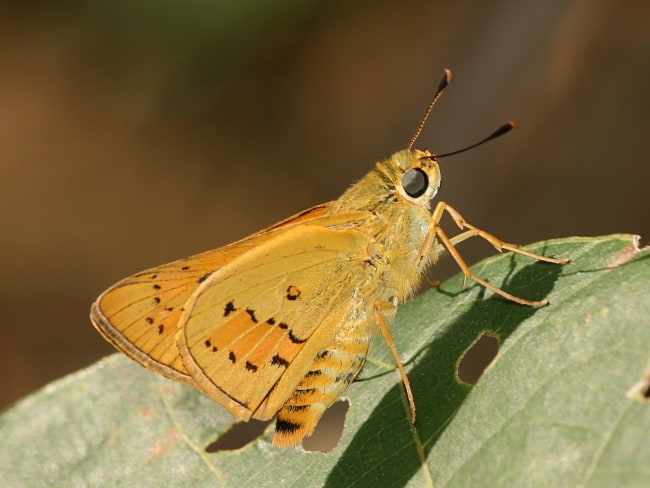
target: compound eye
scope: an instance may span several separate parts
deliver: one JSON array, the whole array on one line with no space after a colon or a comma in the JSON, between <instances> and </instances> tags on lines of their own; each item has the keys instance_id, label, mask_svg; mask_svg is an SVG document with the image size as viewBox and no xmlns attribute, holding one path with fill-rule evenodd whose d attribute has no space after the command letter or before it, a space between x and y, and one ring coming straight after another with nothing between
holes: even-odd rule
<instances>
[{"instance_id":1,"label":"compound eye","mask_svg":"<svg viewBox=\"0 0 650 488\"><path fill-rule=\"evenodd\" d=\"M417 198L423 195L426 191L429 185L429 181L426 173L422 169L417 168L406 171L402 178L402 186L407 195L413 198Z\"/></svg>"}]
</instances>

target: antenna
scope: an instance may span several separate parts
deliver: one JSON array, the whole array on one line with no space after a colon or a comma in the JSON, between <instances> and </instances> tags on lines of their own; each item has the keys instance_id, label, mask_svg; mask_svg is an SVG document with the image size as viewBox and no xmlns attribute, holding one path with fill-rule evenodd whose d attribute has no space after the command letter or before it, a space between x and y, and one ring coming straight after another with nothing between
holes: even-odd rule
<instances>
[{"instance_id":1,"label":"antenna","mask_svg":"<svg viewBox=\"0 0 650 488\"><path fill-rule=\"evenodd\" d=\"M436 159L449 156L458 154L466 151L476 147L485 143L491 140L499 137L505 134L514 128L518 128L518 126L515 122L509 121L501 126L491 134L485 138L475 143L460 149L445 153L441 154L433 155Z\"/></svg>"},{"instance_id":2,"label":"antenna","mask_svg":"<svg viewBox=\"0 0 650 488\"><path fill-rule=\"evenodd\" d=\"M449 83L451 79L452 74L450 70L445 68L443 77L440 82L436 90L435 94L426 111L415 133L411 139L407 147L408 149L412 149L415 143L419 137L424 127L433 108Z\"/></svg>"}]
</instances>

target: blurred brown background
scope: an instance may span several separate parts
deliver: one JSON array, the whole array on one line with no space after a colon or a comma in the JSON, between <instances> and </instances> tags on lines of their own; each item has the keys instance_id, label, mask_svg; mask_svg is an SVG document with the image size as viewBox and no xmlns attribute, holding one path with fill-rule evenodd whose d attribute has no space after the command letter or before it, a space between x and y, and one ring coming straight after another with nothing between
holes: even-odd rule
<instances>
[{"instance_id":1,"label":"blurred brown background","mask_svg":"<svg viewBox=\"0 0 650 488\"><path fill-rule=\"evenodd\" d=\"M223 245L314 204L334 198L372 167L373 162L407 145L445 67L453 69L454 79L417 145L438 152L449 151L479 139L510 118L518 122L522 129L478 149L443 161L442 198L452 203L472 222L512 242L527 243L554 237L631 232L650 237L648 185L650 125L650 3L643 1L504 0L491 2L392 1L276 1L98 2L74 0L55 2L1 2L0 23L0 244L2 331L0 346L0 407L113 351L88 322L89 304L102 290L119 279L150 266ZM471 262L493 253L487 246L467 246L465 252ZM447 262L435 277L449 276L456 269Z\"/></svg>"}]
</instances>

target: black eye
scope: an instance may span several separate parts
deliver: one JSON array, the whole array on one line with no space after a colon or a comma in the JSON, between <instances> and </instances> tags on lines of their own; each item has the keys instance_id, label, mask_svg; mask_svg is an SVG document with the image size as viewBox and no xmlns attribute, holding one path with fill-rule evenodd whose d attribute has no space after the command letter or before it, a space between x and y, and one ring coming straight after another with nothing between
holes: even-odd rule
<instances>
[{"instance_id":1,"label":"black eye","mask_svg":"<svg viewBox=\"0 0 650 488\"><path fill-rule=\"evenodd\" d=\"M426 192L429 184L428 178L425 172L418 168L408 170L403 176L402 181L402 186L407 195L413 198L418 198Z\"/></svg>"}]
</instances>

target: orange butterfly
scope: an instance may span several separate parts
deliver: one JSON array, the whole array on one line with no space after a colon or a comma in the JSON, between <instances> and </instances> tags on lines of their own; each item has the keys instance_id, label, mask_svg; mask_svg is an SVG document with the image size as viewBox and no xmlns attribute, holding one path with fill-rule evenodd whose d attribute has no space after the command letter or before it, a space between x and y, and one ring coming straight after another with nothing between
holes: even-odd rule
<instances>
[{"instance_id":1,"label":"orange butterfly","mask_svg":"<svg viewBox=\"0 0 650 488\"><path fill-rule=\"evenodd\" d=\"M145 367L203 391L242 420L277 418L273 443L278 446L293 446L312 433L325 410L343 393L362 369L373 333L379 329L394 356L409 399L413 422L416 410L408 379L387 327L395 315L397 305L409 298L425 278L425 271L446 248L468 277L510 300L530 306L544 306L545 301L534 302L515 297L473 274L454 246L469 237L480 236L500 250L505 249L551 263L567 262L526 252L467 223L457 211L444 202L439 202L432 213L429 206L440 185L440 170L435 154L412 148L431 109L449 81L448 70L409 147L378 163L369 174L350 188L337 200L313 207L233 244L139 273L107 289L91 307L91 321L107 340ZM463 232L450 239L439 225L444 211L450 215ZM481 142L494 138L514 126L509 124Z\"/></svg>"}]
</instances>

